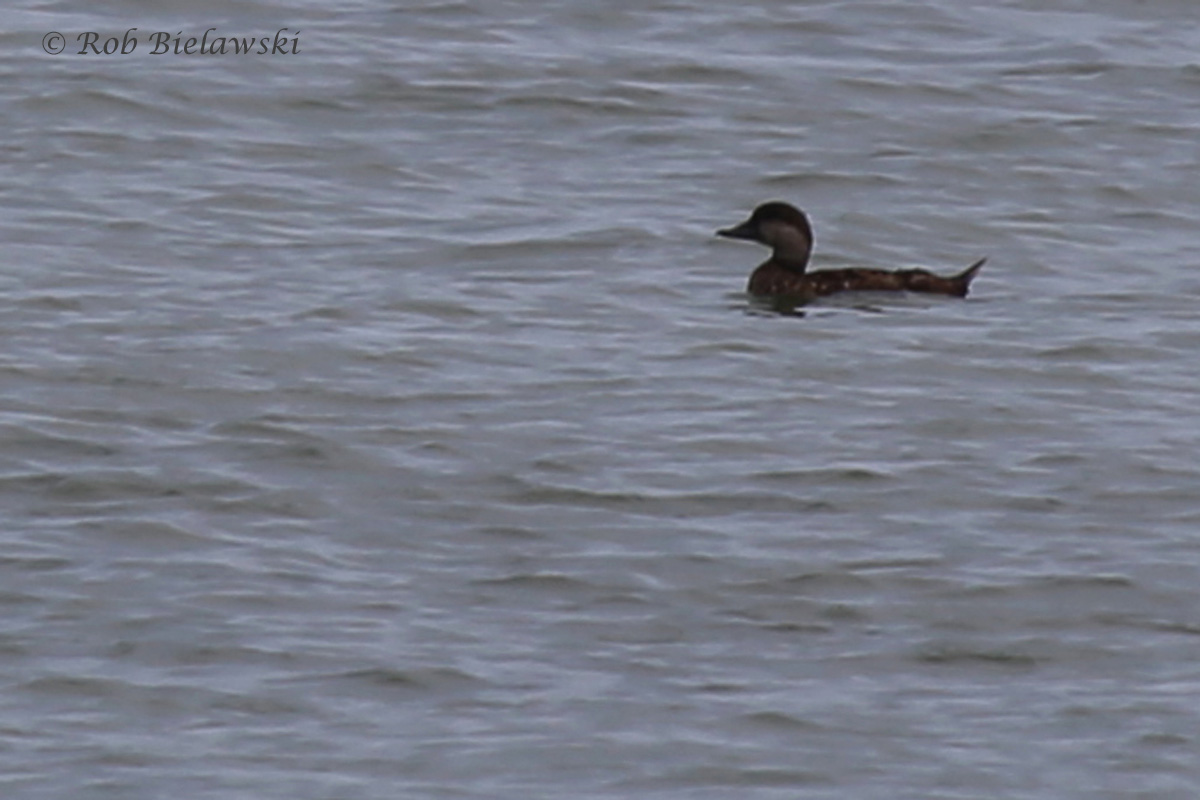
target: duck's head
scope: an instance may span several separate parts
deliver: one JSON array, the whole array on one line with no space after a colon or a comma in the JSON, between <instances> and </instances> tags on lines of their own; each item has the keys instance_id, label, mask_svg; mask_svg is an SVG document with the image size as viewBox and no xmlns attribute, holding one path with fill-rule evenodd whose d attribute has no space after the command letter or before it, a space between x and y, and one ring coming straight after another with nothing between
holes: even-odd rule
<instances>
[{"instance_id":1,"label":"duck's head","mask_svg":"<svg viewBox=\"0 0 1200 800\"><path fill-rule=\"evenodd\" d=\"M717 231L717 235L729 238L751 240L771 247L773 251L772 260L786 268L803 272L807 265L813 247L813 235L808 219L802 211L787 203L779 201L771 201L758 206L747 220L734 227Z\"/></svg>"}]
</instances>

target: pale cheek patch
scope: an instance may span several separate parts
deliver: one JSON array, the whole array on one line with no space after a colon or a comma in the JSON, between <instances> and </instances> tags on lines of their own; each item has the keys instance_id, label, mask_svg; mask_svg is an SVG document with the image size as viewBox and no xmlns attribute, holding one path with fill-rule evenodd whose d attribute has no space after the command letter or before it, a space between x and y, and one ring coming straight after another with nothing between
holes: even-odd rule
<instances>
[{"instance_id":1,"label":"pale cheek patch","mask_svg":"<svg viewBox=\"0 0 1200 800\"><path fill-rule=\"evenodd\" d=\"M791 227L775 221L769 221L761 224L760 229L762 237L764 243L772 247L776 247L785 246L787 240L790 234L794 234L794 230Z\"/></svg>"},{"instance_id":2,"label":"pale cheek patch","mask_svg":"<svg viewBox=\"0 0 1200 800\"><path fill-rule=\"evenodd\" d=\"M804 233L791 225L776 221L769 221L761 224L760 230L763 243L773 248L774 252L774 258L782 262L802 265L807 263L812 244Z\"/></svg>"}]
</instances>

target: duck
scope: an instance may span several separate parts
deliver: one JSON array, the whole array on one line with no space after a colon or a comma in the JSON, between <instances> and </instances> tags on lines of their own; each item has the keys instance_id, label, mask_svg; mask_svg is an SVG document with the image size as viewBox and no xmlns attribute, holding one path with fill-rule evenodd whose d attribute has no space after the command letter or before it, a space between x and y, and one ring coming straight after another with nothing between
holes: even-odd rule
<instances>
[{"instance_id":1,"label":"duck","mask_svg":"<svg viewBox=\"0 0 1200 800\"><path fill-rule=\"evenodd\" d=\"M982 258L958 274L942 277L924 269L889 270L869 268L826 269L807 272L814 241L811 224L803 211L786 202L770 201L757 206L748 219L734 227L718 230L715 235L727 238L753 241L772 248L771 257L752 272L747 288L749 294L766 297L793 297L806 300L846 291L909 291L967 297L971 282L988 259Z\"/></svg>"}]
</instances>

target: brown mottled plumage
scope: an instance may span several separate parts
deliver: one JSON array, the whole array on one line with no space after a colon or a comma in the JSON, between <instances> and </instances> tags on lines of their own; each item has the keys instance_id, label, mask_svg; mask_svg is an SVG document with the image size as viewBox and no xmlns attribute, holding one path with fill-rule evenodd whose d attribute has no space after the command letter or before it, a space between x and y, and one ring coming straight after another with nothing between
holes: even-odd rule
<instances>
[{"instance_id":1,"label":"brown mottled plumage","mask_svg":"<svg viewBox=\"0 0 1200 800\"><path fill-rule=\"evenodd\" d=\"M959 274L945 277L936 275L924 269L888 270L861 268L834 269L806 272L813 245L813 234L807 218L803 212L784 202L772 201L758 206L749 219L735 227L716 231L721 236L758 242L772 248L772 256L753 272L746 290L753 295L797 297L804 300L845 291L912 291L966 297L971 281L987 259L981 259Z\"/></svg>"}]
</instances>

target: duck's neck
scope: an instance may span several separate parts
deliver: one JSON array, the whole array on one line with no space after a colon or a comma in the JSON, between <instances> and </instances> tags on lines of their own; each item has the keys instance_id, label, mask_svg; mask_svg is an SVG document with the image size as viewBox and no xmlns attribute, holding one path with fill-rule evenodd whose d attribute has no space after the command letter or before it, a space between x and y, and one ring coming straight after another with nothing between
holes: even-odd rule
<instances>
[{"instance_id":1,"label":"duck's neck","mask_svg":"<svg viewBox=\"0 0 1200 800\"><path fill-rule=\"evenodd\" d=\"M782 254L777 250L772 254L771 261L787 271L799 274L804 274L806 270L808 262L807 257L799 258L795 257L794 254Z\"/></svg>"}]
</instances>

